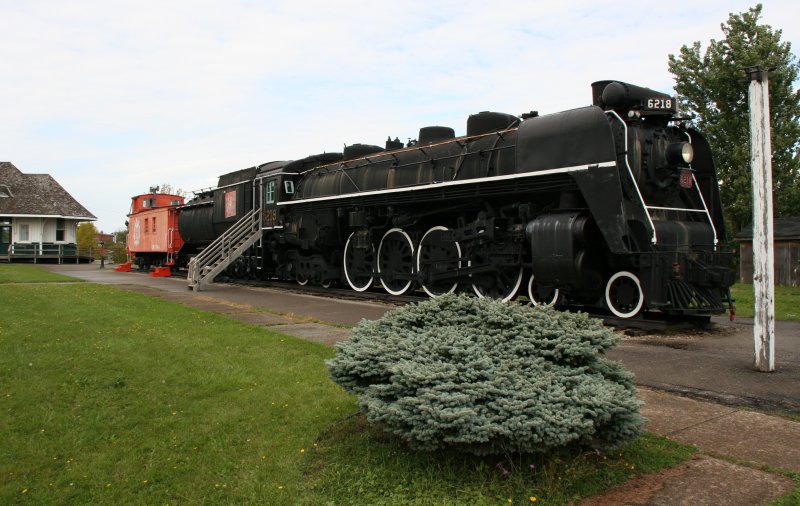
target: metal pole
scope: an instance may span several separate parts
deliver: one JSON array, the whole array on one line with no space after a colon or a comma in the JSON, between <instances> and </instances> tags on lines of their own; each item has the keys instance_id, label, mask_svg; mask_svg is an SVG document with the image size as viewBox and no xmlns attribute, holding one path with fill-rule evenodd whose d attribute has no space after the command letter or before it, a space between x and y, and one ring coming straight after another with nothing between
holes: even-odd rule
<instances>
[{"instance_id":1,"label":"metal pole","mask_svg":"<svg viewBox=\"0 0 800 506\"><path fill-rule=\"evenodd\" d=\"M771 150L768 81L768 71L756 66L746 69L751 79L749 87L751 141L751 161L753 196L753 235L754 289L755 302L754 322L755 366L759 371L770 372L775 371L774 298L774 271Z\"/></svg>"}]
</instances>

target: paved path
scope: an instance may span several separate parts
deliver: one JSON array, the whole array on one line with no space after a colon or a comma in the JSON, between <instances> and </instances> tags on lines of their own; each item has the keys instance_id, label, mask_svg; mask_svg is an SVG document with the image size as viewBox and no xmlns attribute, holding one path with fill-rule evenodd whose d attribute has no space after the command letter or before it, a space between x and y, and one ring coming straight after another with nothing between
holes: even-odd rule
<instances>
[{"instance_id":1,"label":"paved path","mask_svg":"<svg viewBox=\"0 0 800 506\"><path fill-rule=\"evenodd\" d=\"M714 325L711 331L700 331L662 335L658 334L632 338L624 337L620 345L609 352L608 357L621 361L636 374L637 384L725 404L750 407L769 412L800 414L800 323L776 321L776 370L773 374L760 372L754 368L754 340L752 319L741 318L733 322L723 318L714 318Z\"/></svg>"},{"instance_id":2,"label":"paved path","mask_svg":"<svg viewBox=\"0 0 800 506\"><path fill-rule=\"evenodd\" d=\"M781 322L777 323L778 369L776 373L760 373L753 369L753 350L752 322L745 319L732 323L716 318L713 331L626 338L608 355L635 372L644 406L641 413L649 419L647 430L698 447L701 453L685 464L658 474L640 477L582 504L692 505L765 504L791 491L796 485L785 473L800 473L800 422L745 409L740 406L756 407L769 412L800 414L800 323ZM270 327L284 333L330 345L350 337L349 327L364 318L375 319L383 315L391 306L379 303L345 301L268 289L216 284L197 294L186 289L186 280L174 278L154 278L134 273L119 273L89 265L46 266L51 270L98 283L109 284L205 310L221 313L243 322Z\"/></svg>"}]
</instances>

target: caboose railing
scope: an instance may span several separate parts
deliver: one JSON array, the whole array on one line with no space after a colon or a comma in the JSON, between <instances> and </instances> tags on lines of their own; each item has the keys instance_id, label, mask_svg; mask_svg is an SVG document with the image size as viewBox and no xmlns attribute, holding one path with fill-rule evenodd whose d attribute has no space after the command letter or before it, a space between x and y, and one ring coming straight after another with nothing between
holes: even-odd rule
<instances>
[{"instance_id":1,"label":"caboose railing","mask_svg":"<svg viewBox=\"0 0 800 506\"><path fill-rule=\"evenodd\" d=\"M261 209L257 208L247 213L237 222L215 240L199 254L190 260L188 267L188 275L189 287L196 291L200 291L206 285L212 283L216 276L229 266L232 262L239 258L243 253L261 238Z\"/></svg>"}]
</instances>

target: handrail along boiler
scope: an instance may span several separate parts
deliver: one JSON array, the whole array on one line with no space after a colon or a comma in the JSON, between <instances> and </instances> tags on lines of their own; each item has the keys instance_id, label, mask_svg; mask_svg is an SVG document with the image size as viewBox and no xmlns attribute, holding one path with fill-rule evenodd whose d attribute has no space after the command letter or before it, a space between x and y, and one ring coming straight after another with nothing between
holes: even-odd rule
<instances>
[{"instance_id":1,"label":"handrail along boiler","mask_svg":"<svg viewBox=\"0 0 800 506\"><path fill-rule=\"evenodd\" d=\"M358 144L346 147L343 153L326 153L292 161L276 161L222 176L219 188L200 195L183 207L179 226L188 246L201 248L247 212L257 208L261 216L260 236L253 246L228 269L228 275L285 279L328 286L337 282L360 292L379 286L394 296L419 288L433 297L464 288L481 296L508 300L523 292L536 304L602 307L621 318L630 318L646 310L682 315L709 315L724 312L733 278L729 253L719 250L726 235L711 149L704 136L678 117L675 100L668 95L617 81L599 81L592 85L593 105L548 115L483 112L468 117L466 136L456 137L452 128L423 127L416 141L387 140L386 147Z\"/></svg>"}]
</instances>

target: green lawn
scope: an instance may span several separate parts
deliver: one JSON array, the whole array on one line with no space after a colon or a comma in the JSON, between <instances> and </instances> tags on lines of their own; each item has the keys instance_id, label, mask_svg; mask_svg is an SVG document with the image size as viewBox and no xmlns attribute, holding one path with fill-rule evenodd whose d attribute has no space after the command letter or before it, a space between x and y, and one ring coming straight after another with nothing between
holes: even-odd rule
<instances>
[{"instance_id":1,"label":"green lawn","mask_svg":"<svg viewBox=\"0 0 800 506\"><path fill-rule=\"evenodd\" d=\"M792 287L779 285L775 287L775 318L778 320L785 320L800 321L800 287ZM746 317L754 317L754 288L752 284L747 284L737 283L731 289L732 296L735 300L735 304L737 316Z\"/></svg>"},{"instance_id":2,"label":"green lawn","mask_svg":"<svg viewBox=\"0 0 800 506\"><path fill-rule=\"evenodd\" d=\"M0 315L0 477L0 503L9 504L24 498L32 504L53 504L278 503L298 495L307 450L324 428L354 409L354 402L329 380L322 361L334 354L330 348L295 339L212 314L100 285L6 285L2 286L4 307Z\"/></svg>"},{"instance_id":3,"label":"green lawn","mask_svg":"<svg viewBox=\"0 0 800 506\"><path fill-rule=\"evenodd\" d=\"M323 360L334 355L332 349L208 313L111 287L87 284L2 284L3 304L0 322L0 504L398 504L517 504L564 504L643 473L675 465L695 450L651 435L615 452L575 451L549 457L511 456L478 459L445 452L427 454L411 451L356 416L355 401L330 381Z\"/></svg>"},{"instance_id":4,"label":"green lawn","mask_svg":"<svg viewBox=\"0 0 800 506\"><path fill-rule=\"evenodd\" d=\"M81 282L82 280L47 271L36 265L30 264L18 264L0 263L0 283L18 283L23 282L28 283L51 282Z\"/></svg>"}]
</instances>

